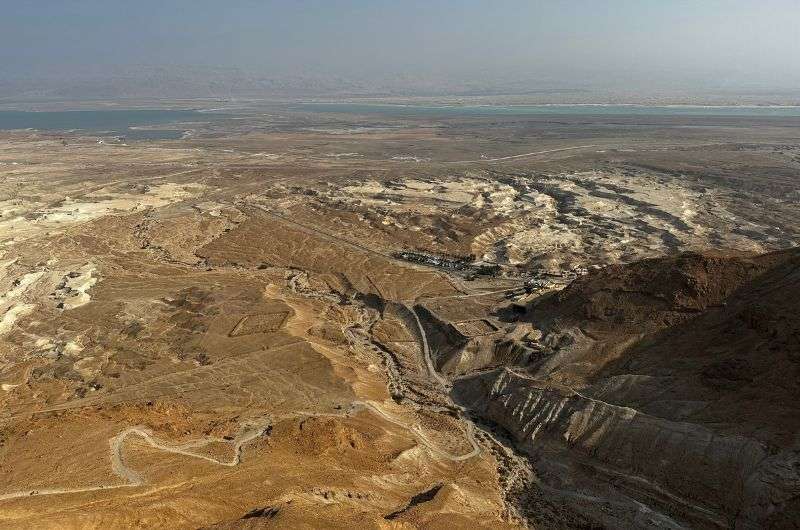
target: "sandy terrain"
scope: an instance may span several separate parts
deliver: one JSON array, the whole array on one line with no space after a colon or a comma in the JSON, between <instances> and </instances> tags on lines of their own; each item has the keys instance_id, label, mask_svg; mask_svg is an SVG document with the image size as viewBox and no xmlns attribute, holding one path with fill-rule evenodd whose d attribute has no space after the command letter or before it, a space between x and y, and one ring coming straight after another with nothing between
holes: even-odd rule
<instances>
[{"instance_id":1,"label":"sandy terrain","mask_svg":"<svg viewBox=\"0 0 800 530\"><path fill-rule=\"evenodd\" d=\"M208 527L213 528L321 527L430 528L729 526L744 497L711 497L674 478L629 461L653 487L635 487L614 475L622 469L603 443L586 443L574 452L551 441L561 435L592 438L606 416L615 427L644 416L637 451L656 423L668 431L685 424L693 449L702 436L752 437L762 443L775 422L747 423L719 404L730 396L700 392L693 367L669 379L674 395L660 405L640 398L665 369L644 352L641 373L616 364L642 335L668 329L609 328L584 322L578 301L572 320L551 325L548 315L568 314L561 305L540 305L575 280L600 292L620 286L590 279L611 267L690 250L758 253L793 247L800 237L800 197L796 193L800 159L794 123L708 123L701 129L674 122L600 124L589 118L558 123L543 119L381 119L273 112L204 128L180 141L100 143L92 136L0 132L0 526L8 528ZM747 507L747 524L765 522L755 486ZM744 469L720 448L721 480ZM590 316L611 312L615 304L591 298ZM673 291L647 299L649 308ZM786 452L795 445L776 434Z\"/></svg>"}]
</instances>

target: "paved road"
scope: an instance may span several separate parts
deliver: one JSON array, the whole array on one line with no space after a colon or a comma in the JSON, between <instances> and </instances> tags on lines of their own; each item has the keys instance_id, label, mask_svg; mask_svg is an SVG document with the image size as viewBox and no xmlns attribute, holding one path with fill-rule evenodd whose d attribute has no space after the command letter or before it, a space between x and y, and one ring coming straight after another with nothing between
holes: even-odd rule
<instances>
[{"instance_id":1,"label":"paved road","mask_svg":"<svg viewBox=\"0 0 800 530\"><path fill-rule=\"evenodd\" d=\"M322 230L316 227L299 222L287 216L277 212L259 204L252 204L248 203L248 206L252 206L264 212L269 215L295 227L305 232L310 232L314 235L321 236L323 238L369 254L376 255L393 262L397 262L410 267L429 270L430 268L401 260L389 254L373 249L350 240Z\"/></svg>"},{"instance_id":2,"label":"paved road","mask_svg":"<svg viewBox=\"0 0 800 530\"><path fill-rule=\"evenodd\" d=\"M421 301L430 301L448 299L460 299L478 297L487 296L497 294L504 294L524 290L524 287L517 286L515 287L499 290L489 291L485 291L455 295L450 295L430 297L422 297L417 300Z\"/></svg>"},{"instance_id":3,"label":"paved road","mask_svg":"<svg viewBox=\"0 0 800 530\"><path fill-rule=\"evenodd\" d=\"M503 157L487 159L470 160L460 161L444 162L451 164L475 163L486 162L497 162L545 154L581 149L597 147L597 145L592 144L590 145L585 145L554 149L540 151L521 154Z\"/></svg>"}]
</instances>

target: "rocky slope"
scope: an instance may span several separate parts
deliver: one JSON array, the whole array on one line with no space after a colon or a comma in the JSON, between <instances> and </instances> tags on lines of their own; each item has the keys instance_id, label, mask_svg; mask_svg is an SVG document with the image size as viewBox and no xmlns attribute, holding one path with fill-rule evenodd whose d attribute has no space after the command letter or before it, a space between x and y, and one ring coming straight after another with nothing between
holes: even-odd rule
<instances>
[{"instance_id":1,"label":"rocky slope","mask_svg":"<svg viewBox=\"0 0 800 530\"><path fill-rule=\"evenodd\" d=\"M722 527L796 527L800 522L800 418L798 400L800 393L800 253L798 249L758 256L703 255L691 253L606 268L574 281L567 289L534 303L515 319L542 328L542 355L523 365L501 367L457 379L453 394L483 418L502 427L533 460L545 488L569 492L577 506L599 522L616 525ZM608 504L639 507L627 515L624 509L608 509ZM571 485L565 488L564 470L569 469Z\"/></svg>"}]
</instances>

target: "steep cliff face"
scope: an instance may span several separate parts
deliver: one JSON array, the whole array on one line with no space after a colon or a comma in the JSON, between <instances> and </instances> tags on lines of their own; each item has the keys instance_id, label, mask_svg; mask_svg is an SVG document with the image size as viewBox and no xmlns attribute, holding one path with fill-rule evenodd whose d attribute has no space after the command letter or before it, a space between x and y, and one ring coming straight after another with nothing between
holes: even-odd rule
<instances>
[{"instance_id":1,"label":"steep cliff face","mask_svg":"<svg viewBox=\"0 0 800 530\"><path fill-rule=\"evenodd\" d=\"M690 526L757 528L766 526L793 527L800 525L800 331L800 250L753 257L729 257L692 254L608 268L574 282L570 287L530 308L521 318L545 330L546 355L523 366L508 367L457 379L453 395L483 418L503 427L538 466L554 459L575 464L601 498L604 492L623 491L632 499Z\"/></svg>"},{"instance_id":2,"label":"steep cliff face","mask_svg":"<svg viewBox=\"0 0 800 530\"><path fill-rule=\"evenodd\" d=\"M720 309L738 289L788 258L787 252L757 256L732 256L685 253L671 257L645 260L627 265L610 266L578 279L561 291L537 301L528 308L525 314L513 318L533 323L544 331L543 342L551 353L535 366L539 376L563 378L580 385L641 340L694 319L707 312Z\"/></svg>"},{"instance_id":3,"label":"steep cliff face","mask_svg":"<svg viewBox=\"0 0 800 530\"><path fill-rule=\"evenodd\" d=\"M705 426L686 422L675 422L609 403L570 390L541 387L541 383L507 369L498 370L459 380L456 390L464 404L510 433L521 449L538 458L552 450L554 443L564 445L560 458L577 460L600 480L613 480L614 487L637 492L631 497L645 499L654 504L653 508L680 514L679 518L710 526L757 527L769 520L790 519L793 499L798 494L800 454L792 449L770 454L768 447L753 438L735 435L722 435Z\"/></svg>"},{"instance_id":4,"label":"steep cliff face","mask_svg":"<svg viewBox=\"0 0 800 530\"><path fill-rule=\"evenodd\" d=\"M447 375L456 377L480 370L502 366L526 365L539 355L539 348L532 348L530 344L522 341L520 335L525 335L532 329L521 327L514 333L508 333L497 327L486 319L481 319L453 324L446 316L442 316L422 305L416 305L414 309L419 316L421 325L425 331L431 350L432 358L437 370ZM466 329L462 331L456 326L461 326Z\"/></svg>"}]
</instances>

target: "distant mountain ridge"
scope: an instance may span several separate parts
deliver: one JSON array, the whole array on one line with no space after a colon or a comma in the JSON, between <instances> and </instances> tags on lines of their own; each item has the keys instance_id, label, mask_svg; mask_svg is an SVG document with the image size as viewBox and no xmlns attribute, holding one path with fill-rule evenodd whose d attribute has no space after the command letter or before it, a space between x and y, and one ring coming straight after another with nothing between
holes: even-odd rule
<instances>
[{"instance_id":1,"label":"distant mountain ridge","mask_svg":"<svg viewBox=\"0 0 800 530\"><path fill-rule=\"evenodd\" d=\"M440 97L491 98L493 102L516 103L627 103L696 104L800 104L800 90L751 87L734 90L727 88L703 88L687 89L684 81L666 79L656 86L644 87L620 79L611 85L595 76L588 76L581 82L566 82L550 75L516 77L488 72L478 75L453 77L417 72L371 77L327 73L313 70L299 73L270 72L260 73L232 67L163 66L131 66L74 70L62 68L23 74L0 70L0 100L80 100L153 98L166 99L197 98L263 98L288 99L373 97L377 98Z\"/></svg>"}]
</instances>

